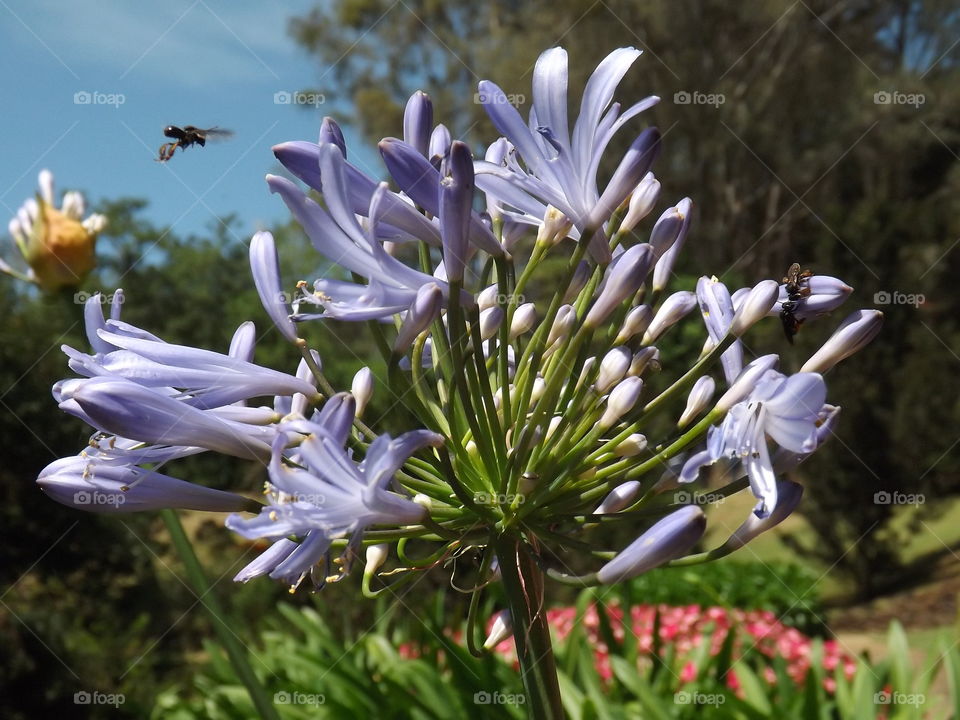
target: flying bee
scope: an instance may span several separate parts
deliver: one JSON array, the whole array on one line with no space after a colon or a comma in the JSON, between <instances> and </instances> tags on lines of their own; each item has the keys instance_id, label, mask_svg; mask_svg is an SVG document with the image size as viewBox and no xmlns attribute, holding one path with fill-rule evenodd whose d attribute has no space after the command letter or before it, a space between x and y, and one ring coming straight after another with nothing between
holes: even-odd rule
<instances>
[{"instance_id":1,"label":"flying bee","mask_svg":"<svg viewBox=\"0 0 960 720\"><path fill-rule=\"evenodd\" d=\"M780 317L787 340L793 345L793 338L798 332L804 320L796 317L795 313L801 299L810 295L810 289L805 281L812 276L811 270L801 270L800 263L793 263L789 267L783 281L787 294L787 300L781 304Z\"/></svg>"},{"instance_id":2,"label":"flying bee","mask_svg":"<svg viewBox=\"0 0 960 720\"><path fill-rule=\"evenodd\" d=\"M232 131L216 127L204 129L189 125L182 127L170 125L164 128L163 135L174 140L164 144L159 148L157 161L165 162L172 158L177 148L185 149L195 144L204 147L208 139L225 139L233 135Z\"/></svg>"}]
</instances>

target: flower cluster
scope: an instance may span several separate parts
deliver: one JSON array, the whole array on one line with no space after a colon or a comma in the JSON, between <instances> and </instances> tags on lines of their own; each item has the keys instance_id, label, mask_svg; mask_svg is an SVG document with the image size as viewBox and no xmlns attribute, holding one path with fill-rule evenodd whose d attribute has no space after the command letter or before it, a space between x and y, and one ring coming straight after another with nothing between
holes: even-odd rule
<instances>
[{"instance_id":1,"label":"flower cluster","mask_svg":"<svg viewBox=\"0 0 960 720\"><path fill-rule=\"evenodd\" d=\"M28 199L9 223L9 230L25 268L19 269L0 258L0 271L39 286L45 291L78 287L95 265L95 246L97 234L106 226L106 217L94 213L85 218L85 200L78 191L65 192L60 209L55 206L54 181L52 173L46 169L39 172L39 191L35 198Z\"/></svg>"},{"instance_id":2,"label":"flower cluster","mask_svg":"<svg viewBox=\"0 0 960 720\"><path fill-rule=\"evenodd\" d=\"M728 609L722 607L634 605L627 614L618 606L605 607L614 641L623 642L625 633L632 633L636 639L638 656L649 659L655 652L674 658L672 664L678 669L677 678L680 687L697 679L701 670L693 658L703 643L709 643L709 658L721 652L729 633L734 633L731 656L734 665L726 674L726 683L735 691L739 685L736 673L736 662L750 653L758 653L768 659L780 658L785 662L787 675L799 685L805 681L812 659L813 639L794 628L784 625L771 611ZM584 631L593 651L598 675L607 682L614 678L610 662L611 649L603 639L596 605L589 605L582 618ZM822 645L822 667L831 673L839 666L850 680L857 670L856 659L842 649L835 639L826 639ZM577 608L564 607L547 610L548 622L561 643L569 636L577 622ZM514 649L509 639L495 644L495 651L509 661L516 661ZM770 663L762 663L761 676L772 684L778 680ZM834 689L833 679L827 677L827 691Z\"/></svg>"},{"instance_id":3,"label":"flower cluster","mask_svg":"<svg viewBox=\"0 0 960 720\"><path fill-rule=\"evenodd\" d=\"M788 516L800 501L800 485L777 478L820 447L836 422L838 408L828 404L822 373L873 339L883 318L877 311L858 311L793 376L778 372L776 354L750 360L741 337L768 315L788 316L793 326L837 309L852 290L838 279L801 273L785 282L762 278L752 287L732 289L706 275L691 289L671 289L674 267L690 233L693 205L688 197L670 205L644 230L643 221L660 203L661 183L651 172L662 142L655 127L638 132L602 188L598 172L616 135L658 100L653 96L622 110L614 93L640 52L624 48L609 54L588 80L575 121L568 122L567 55L559 47L542 54L533 75L533 106L526 121L490 81L480 83L480 96L500 136L487 147L482 160L434 119L430 97L417 92L406 105L402 138L386 138L378 146L392 182L377 182L351 163L340 127L325 118L318 142L287 142L273 148L278 161L307 187L277 175L266 179L334 270L312 283L299 278L292 296L280 275L277 250L270 232L256 233L249 248L253 278L267 315L303 357L294 375L254 364L253 326L242 324L226 354L171 344L119 320L119 304L105 320L97 297L85 309L91 353L64 348L76 377L59 382L53 391L61 407L97 429L87 450L44 469L39 482L55 499L85 509L109 512L170 507L231 511L226 526L248 539L266 539L270 546L235 579L267 575L295 587L309 578L315 588L344 576L365 546L364 593L375 596L374 583L398 583L473 547L482 553L481 585L498 577L497 542L506 537L520 539L554 580L577 585L613 584L666 563L696 563L732 552ZM377 387L418 424L396 438L378 433L361 419L375 387L373 369L361 368L349 393L335 391L301 330L312 321L366 322L382 352L385 372ZM680 484L697 482L702 469L717 464L727 472L720 496L751 488L758 507L721 547L691 556L708 522L701 506L675 501ZM262 462L269 474L262 500L215 491L158 472L171 461L207 450ZM679 367L666 337L686 317L704 333L704 351L693 367ZM640 535L625 550L608 547L608 528L626 523ZM412 538L435 545L429 554L412 558L405 547ZM575 575L568 565L595 564L597 571ZM79 502L98 493L111 495L115 502Z\"/></svg>"}]
</instances>

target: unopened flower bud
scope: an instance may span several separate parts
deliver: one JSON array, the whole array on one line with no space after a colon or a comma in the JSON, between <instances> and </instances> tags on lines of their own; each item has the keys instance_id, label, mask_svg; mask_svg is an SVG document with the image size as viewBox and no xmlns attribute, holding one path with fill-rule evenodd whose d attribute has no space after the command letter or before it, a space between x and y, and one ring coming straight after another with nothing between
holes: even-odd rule
<instances>
[{"instance_id":1,"label":"unopened flower bud","mask_svg":"<svg viewBox=\"0 0 960 720\"><path fill-rule=\"evenodd\" d=\"M364 574L370 576L374 575L385 562L389 553L389 545L384 543L366 546Z\"/></svg>"},{"instance_id":2,"label":"unopened flower bud","mask_svg":"<svg viewBox=\"0 0 960 720\"><path fill-rule=\"evenodd\" d=\"M442 241L444 266L449 281L458 283L462 282L470 248L470 239L474 185L474 172L473 159L468 146L457 140L451 146L448 164L449 175L440 182L440 208L439 217Z\"/></svg>"},{"instance_id":3,"label":"unopened flower bud","mask_svg":"<svg viewBox=\"0 0 960 720\"><path fill-rule=\"evenodd\" d=\"M708 406L716 388L716 384L713 378L709 376L703 376L696 381L688 397L686 407L678 423L678 428L682 428L689 424L690 421L699 415Z\"/></svg>"},{"instance_id":4,"label":"unopened flower bud","mask_svg":"<svg viewBox=\"0 0 960 720\"><path fill-rule=\"evenodd\" d=\"M548 440L556 431L563 419L563 417L559 415L554 415L551 419L548 425L545 436Z\"/></svg>"},{"instance_id":5,"label":"unopened flower bud","mask_svg":"<svg viewBox=\"0 0 960 720\"><path fill-rule=\"evenodd\" d=\"M428 153L431 134L433 127L433 108L431 99L427 94L421 91L416 91L409 99L405 108L403 120L403 131L404 141L415 148L423 157L429 157Z\"/></svg>"},{"instance_id":6,"label":"unopened flower bud","mask_svg":"<svg viewBox=\"0 0 960 720\"><path fill-rule=\"evenodd\" d=\"M479 293L476 300L478 308L481 312L498 304L499 288L497 284L494 284L489 286Z\"/></svg>"},{"instance_id":7,"label":"unopened flower bud","mask_svg":"<svg viewBox=\"0 0 960 720\"><path fill-rule=\"evenodd\" d=\"M660 520L598 571L597 578L601 584L611 584L630 579L686 554L702 537L706 528L706 516L698 506L690 505L674 512Z\"/></svg>"},{"instance_id":8,"label":"unopened flower bud","mask_svg":"<svg viewBox=\"0 0 960 720\"><path fill-rule=\"evenodd\" d=\"M800 484L787 480L779 480L777 484L777 503L773 510L764 518L758 517L755 512L751 512L747 519L734 532L721 548L731 552L742 547L759 535L779 524L791 514L799 504L803 493L803 488Z\"/></svg>"},{"instance_id":9,"label":"unopened flower bud","mask_svg":"<svg viewBox=\"0 0 960 720\"><path fill-rule=\"evenodd\" d=\"M814 275L801 280L801 287L805 292L797 302L792 314L799 319L806 319L830 312L837 308L846 301L853 289L841 280L835 277L820 275ZM777 315L781 312L783 303L789 300L786 285L779 285L777 302L770 310L770 315Z\"/></svg>"},{"instance_id":10,"label":"unopened flower bud","mask_svg":"<svg viewBox=\"0 0 960 720\"><path fill-rule=\"evenodd\" d=\"M751 289L734 315L730 328L730 333L736 337L740 337L754 324L767 315L773 305L776 301L779 290L778 284L773 280L763 280Z\"/></svg>"},{"instance_id":11,"label":"unopened flower bud","mask_svg":"<svg viewBox=\"0 0 960 720\"><path fill-rule=\"evenodd\" d=\"M638 377L628 377L617 385L610 394L607 401L607 406L597 425L603 430L612 426L633 409L639 399L644 382Z\"/></svg>"},{"instance_id":12,"label":"unopened flower bud","mask_svg":"<svg viewBox=\"0 0 960 720\"><path fill-rule=\"evenodd\" d=\"M512 636L513 632L512 620L509 610L502 610L496 614L495 618L488 636L483 645L484 649L488 650L492 649L505 640Z\"/></svg>"},{"instance_id":13,"label":"unopened flower bud","mask_svg":"<svg viewBox=\"0 0 960 720\"><path fill-rule=\"evenodd\" d=\"M856 311L845 319L834 333L823 345L802 367L800 372L811 372L824 373L838 363L866 346L880 331L883 321L883 313L877 310L864 309Z\"/></svg>"},{"instance_id":14,"label":"unopened flower bud","mask_svg":"<svg viewBox=\"0 0 960 720\"><path fill-rule=\"evenodd\" d=\"M351 392L356 402L356 417L361 417L373 394L373 374L369 367L363 367L354 376L351 387Z\"/></svg>"},{"instance_id":15,"label":"unopened flower bud","mask_svg":"<svg viewBox=\"0 0 960 720\"><path fill-rule=\"evenodd\" d=\"M320 129L318 140L319 144L327 143L331 143L337 146L345 159L347 155L345 141L341 129L337 123L330 117L324 117Z\"/></svg>"},{"instance_id":16,"label":"unopened flower bud","mask_svg":"<svg viewBox=\"0 0 960 720\"><path fill-rule=\"evenodd\" d=\"M586 381L586 380L592 373L593 368L596 363L596 357L590 356L585 361L581 369L576 385L576 389L579 389Z\"/></svg>"},{"instance_id":17,"label":"unopened flower bud","mask_svg":"<svg viewBox=\"0 0 960 720\"><path fill-rule=\"evenodd\" d=\"M571 305L562 305L558 310L548 336L546 344L548 348L558 341L567 337L571 331L576 319L576 313L574 309Z\"/></svg>"},{"instance_id":18,"label":"unopened flower bud","mask_svg":"<svg viewBox=\"0 0 960 720\"><path fill-rule=\"evenodd\" d=\"M649 242L654 250L654 258L659 259L675 243L683 227L684 217L676 207L672 207L663 212L652 229Z\"/></svg>"},{"instance_id":19,"label":"unopened flower bud","mask_svg":"<svg viewBox=\"0 0 960 720\"><path fill-rule=\"evenodd\" d=\"M618 257L610 270L602 291L591 307L584 321L585 326L593 328L599 326L621 302L635 294L642 284L649 270L653 252L650 244L639 244L630 248Z\"/></svg>"},{"instance_id":20,"label":"unopened flower bud","mask_svg":"<svg viewBox=\"0 0 960 720\"><path fill-rule=\"evenodd\" d=\"M627 437L616 446L612 452L619 457L634 457L640 454L646 449L648 444L647 439L643 434L637 433L633 433Z\"/></svg>"},{"instance_id":21,"label":"unopened flower bud","mask_svg":"<svg viewBox=\"0 0 960 720\"><path fill-rule=\"evenodd\" d=\"M627 481L612 490L595 510L593 514L597 515L615 513L620 511L629 506L639 493L641 486L640 481Z\"/></svg>"},{"instance_id":22,"label":"unopened flower bud","mask_svg":"<svg viewBox=\"0 0 960 720\"><path fill-rule=\"evenodd\" d=\"M660 191L660 183L652 173L648 172L633 191L630 198L627 212L619 228L619 232L631 232L641 220L649 214L655 205Z\"/></svg>"},{"instance_id":23,"label":"unopened flower bud","mask_svg":"<svg viewBox=\"0 0 960 720\"><path fill-rule=\"evenodd\" d=\"M427 157L433 162L440 158L445 158L448 154L450 150L452 142L451 134L446 126L442 124L438 124L434 129L431 135L429 144Z\"/></svg>"},{"instance_id":24,"label":"unopened flower bud","mask_svg":"<svg viewBox=\"0 0 960 720\"><path fill-rule=\"evenodd\" d=\"M533 328L537 318L536 308L534 303L526 303L519 306L514 313L511 323L509 337L511 341Z\"/></svg>"},{"instance_id":25,"label":"unopened flower bud","mask_svg":"<svg viewBox=\"0 0 960 720\"><path fill-rule=\"evenodd\" d=\"M630 366L632 359L632 354L629 349L623 346L619 346L612 349L605 355L601 362L595 387L600 394L604 394L625 376Z\"/></svg>"},{"instance_id":26,"label":"unopened flower bud","mask_svg":"<svg viewBox=\"0 0 960 720\"><path fill-rule=\"evenodd\" d=\"M678 291L665 299L647 329L641 341L643 345L649 345L655 342L668 329L674 325L697 306L697 299L696 294L688 291Z\"/></svg>"},{"instance_id":27,"label":"unopened flower bud","mask_svg":"<svg viewBox=\"0 0 960 720\"><path fill-rule=\"evenodd\" d=\"M546 388L546 384L542 376L538 375L534 380L531 390L530 403L531 408L536 404L543 395Z\"/></svg>"},{"instance_id":28,"label":"unopened flower bud","mask_svg":"<svg viewBox=\"0 0 960 720\"><path fill-rule=\"evenodd\" d=\"M541 245L552 246L566 238L573 225L573 221L552 205L548 205L538 232L536 242Z\"/></svg>"},{"instance_id":29,"label":"unopened flower bud","mask_svg":"<svg viewBox=\"0 0 960 720\"><path fill-rule=\"evenodd\" d=\"M654 347L645 347L634 354L631 364L627 374L630 376L640 376L648 369L654 372L660 371L659 349Z\"/></svg>"},{"instance_id":30,"label":"unopened flower bud","mask_svg":"<svg viewBox=\"0 0 960 720\"><path fill-rule=\"evenodd\" d=\"M504 320L505 314L501 307L496 306L487 309L480 313L479 323L481 339L487 340L494 336Z\"/></svg>"},{"instance_id":31,"label":"unopened flower bud","mask_svg":"<svg viewBox=\"0 0 960 720\"><path fill-rule=\"evenodd\" d=\"M669 282L673 269L688 233L692 217L692 201L688 198L684 198L677 206L684 219L683 225L673 244L656 260L656 264L653 271L652 288L654 292L662 291Z\"/></svg>"},{"instance_id":32,"label":"unopened flower bud","mask_svg":"<svg viewBox=\"0 0 960 720\"><path fill-rule=\"evenodd\" d=\"M585 224L589 228L598 228L607 221L615 210L634 189L640 181L649 171L661 148L660 133L657 128L651 127L643 131L631 144L600 197L592 209Z\"/></svg>"},{"instance_id":33,"label":"unopened flower bud","mask_svg":"<svg viewBox=\"0 0 960 720\"><path fill-rule=\"evenodd\" d=\"M398 354L404 352L412 345L415 338L422 332L427 329L440 312L442 299L442 292L436 283L427 283L419 288L416 296L407 313L394 344L394 352Z\"/></svg>"},{"instance_id":34,"label":"unopened flower bud","mask_svg":"<svg viewBox=\"0 0 960 720\"><path fill-rule=\"evenodd\" d=\"M652 309L646 304L632 308L627 314L615 341L616 344L622 344L634 336L646 331L653 317Z\"/></svg>"},{"instance_id":35,"label":"unopened flower bud","mask_svg":"<svg viewBox=\"0 0 960 720\"><path fill-rule=\"evenodd\" d=\"M573 276L563 299L564 304L572 303L577 297L586 284L593 270L586 261L581 261L575 270Z\"/></svg>"}]
</instances>

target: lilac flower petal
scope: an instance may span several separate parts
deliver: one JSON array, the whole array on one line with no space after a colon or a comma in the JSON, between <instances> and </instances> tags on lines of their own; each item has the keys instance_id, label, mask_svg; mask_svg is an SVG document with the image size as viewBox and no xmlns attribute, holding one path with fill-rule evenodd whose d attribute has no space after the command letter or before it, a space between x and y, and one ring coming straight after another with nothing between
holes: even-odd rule
<instances>
[{"instance_id":1,"label":"lilac flower petal","mask_svg":"<svg viewBox=\"0 0 960 720\"><path fill-rule=\"evenodd\" d=\"M250 262L254 281L262 304L276 327L289 341L297 340L297 332L294 323L289 319L290 311L281 288L279 261L272 235L267 232L258 232L253 236L250 246Z\"/></svg>"},{"instance_id":2,"label":"lilac flower petal","mask_svg":"<svg viewBox=\"0 0 960 720\"><path fill-rule=\"evenodd\" d=\"M280 538L253 561L246 566L232 579L236 582L247 582L252 579L269 573L298 547L298 543L286 538Z\"/></svg>"}]
</instances>

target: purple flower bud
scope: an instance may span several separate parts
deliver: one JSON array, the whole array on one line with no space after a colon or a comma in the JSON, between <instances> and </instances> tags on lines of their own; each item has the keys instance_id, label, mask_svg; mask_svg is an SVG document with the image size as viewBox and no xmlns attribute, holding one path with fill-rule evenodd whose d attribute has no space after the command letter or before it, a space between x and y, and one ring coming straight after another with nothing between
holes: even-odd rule
<instances>
[{"instance_id":1,"label":"purple flower bud","mask_svg":"<svg viewBox=\"0 0 960 720\"><path fill-rule=\"evenodd\" d=\"M687 291L678 291L667 298L660 307L647 329L641 341L643 345L649 345L655 342L668 329L674 325L697 306L697 294Z\"/></svg>"},{"instance_id":2,"label":"purple flower bud","mask_svg":"<svg viewBox=\"0 0 960 720\"><path fill-rule=\"evenodd\" d=\"M611 267L603 289L586 316L584 323L587 327L595 328L600 325L621 302L635 294L642 284L648 273L653 255L652 247L648 244L639 244L630 248L618 257Z\"/></svg>"},{"instance_id":3,"label":"purple flower bud","mask_svg":"<svg viewBox=\"0 0 960 720\"><path fill-rule=\"evenodd\" d=\"M619 232L631 232L641 220L649 214L655 205L660 193L660 183L652 173L647 173L631 194L627 212L620 226Z\"/></svg>"},{"instance_id":4,"label":"purple flower bud","mask_svg":"<svg viewBox=\"0 0 960 720\"><path fill-rule=\"evenodd\" d=\"M660 354L658 349L654 347L645 347L635 353L629 370L627 375L634 376L641 376L647 368L651 368L655 372L660 370Z\"/></svg>"},{"instance_id":5,"label":"purple flower bud","mask_svg":"<svg viewBox=\"0 0 960 720\"><path fill-rule=\"evenodd\" d=\"M572 303L577 297L589 279L592 272L590 265L585 261L581 261L575 270L569 286L562 301L566 304Z\"/></svg>"},{"instance_id":6,"label":"purple flower bud","mask_svg":"<svg viewBox=\"0 0 960 720\"><path fill-rule=\"evenodd\" d=\"M799 504L803 494L803 485L787 480L777 481L777 502L775 507L767 516L762 518L752 511L748 517L734 532L721 548L730 552L739 549L756 537L777 525L787 518L796 508ZM762 500L758 505L762 505Z\"/></svg>"},{"instance_id":7,"label":"purple flower bud","mask_svg":"<svg viewBox=\"0 0 960 720\"><path fill-rule=\"evenodd\" d=\"M91 512L112 513L164 509L185 509L220 512L255 511L260 507L256 502L237 494L208 488L135 466L112 464L81 455L57 460L46 467L36 481L43 491L56 501L74 508Z\"/></svg>"},{"instance_id":8,"label":"purple flower bud","mask_svg":"<svg viewBox=\"0 0 960 720\"><path fill-rule=\"evenodd\" d=\"M585 227L597 229L602 223L606 222L619 205L629 196L639 182L649 171L661 148L660 142L661 136L657 128L651 127L643 131L634 141L624 156L603 193L588 216Z\"/></svg>"},{"instance_id":9,"label":"purple flower bud","mask_svg":"<svg viewBox=\"0 0 960 720\"><path fill-rule=\"evenodd\" d=\"M736 337L742 336L750 327L768 314L776 299L778 291L778 284L772 280L764 280L757 284L745 298L734 316L730 326L730 333Z\"/></svg>"},{"instance_id":10,"label":"purple flower bud","mask_svg":"<svg viewBox=\"0 0 960 720\"><path fill-rule=\"evenodd\" d=\"M324 117L320 128L318 144L331 143L337 146L345 159L347 155L347 152L344 137L341 129L337 123L330 117Z\"/></svg>"},{"instance_id":11,"label":"purple flower bud","mask_svg":"<svg viewBox=\"0 0 960 720\"><path fill-rule=\"evenodd\" d=\"M845 319L835 332L823 345L803 366L800 372L812 372L823 373L870 343L879 332L883 323L883 314L880 310L857 310Z\"/></svg>"},{"instance_id":12,"label":"purple flower bud","mask_svg":"<svg viewBox=\"0 0 960 720\"><path fill-rule=\"evenodd\" d=\"M664 255L677 240L685 222L685 217L680 211L678 207L671 207L664 211L652 229L649 242L654 249L654 256L658 259Z\"/></svg>"},{"instance_id":13,"label":"purple flower bud","mask_svg":"<svg viewBox=\"0 0 960 720\"><path fill-rule=\"evenodd\" d=\"M692 218L692 211L693 203L688 197L676 206L683 216L684 223L675 241L656 261L653 274L652 288L655 292L663 290L669 282L672 271L687 236Z\"/></svg>"},{"instance_id":14,"label":"purple flower bud","mask_svg":"<svg viewBox=\"0 0 960 720\"><path fill-rule=\"evenodd\" d=\"M433 126L433 108L431 99L427 94L421 91L416 91L409 99L404 110L403 127L404 141L415 148L423 157L428 157L430 139Z\"/></svg>"},{"instance_id":15,"label":"purple flower bud","mask_svg":"<svg viewBox=\"0 0 960 720\"><path fill-rule=\"evenodd\" d=\"M278 256L272 233L260 231L254 234L250 246L250 261L254 282L264 308L279 331L290 341L297 341L297 333L295 325L289 317L291 313L281 286Z\"/></svg>"},{"instance_id":16,"label":"purple flower bud","mask_svg":"<svg viewBox=\"0 0 960 720\"><path fill-rule=\"evenodd\" d=\"M645 332L653 317L653 313L651 309L648 305L641 305L631 309L627 314L625 318L622 326L615 341L617 345L625 342L632 337L640 333Z\"/></svg>"},{"instance_id":17,"label":"purple flower bud","mask_svg":"<svg viewBox=\"0 0 960 720\"><path fill-rule=\"evenodd\" d=\"M438 159L447 157L450 150L452 141L450 132L446 126L442 124L438 124L434 129L431 135L428 152L428 157L432 162Z\"/></svg>"},{"instance_id":18,"label":"purple flower bud","mask_svg":"<svg viewBox=\"0 0 960 720\"><path fill-rule=\"evenodd\" d=\"M605 393L625 376L630 366L632 359L632 354L627 347L621 346L611 349L601 360L598 377L595 384L597 391L601 394Z\"/></svg>"},{"instance_id":19,"label":"purple flower bud","mask_svg":"<svg viewBox=\"0 0 960 720\"><path fill-rule=\"evenodd\" d=\"M498 306L494 306L485 310L480 313L479 322L481 340L489 340L497 331L504 320L505 314L502 308Z\"/></svg>"},{"instance_id":20,"label":"purple flower bud","mask_svg":"<svg viewBox=\"0 0 960 720\"><path fill-rule=\"evenodd\" d=\"M832 276L814 275L802 281L802 287L810 294L803 295L797 303L793 313L798 319L806 319L833 311L846 301L853 289L841 280ZM779 285L777 303L770 310L770 315L779 315L782 309L782 304L788 301L788 294L785 285Z\"/></svg>"},{"instance_id":21,"label":"purple flower bud","mask_svg":"<svg viewBox=\"0 0 960 720\"><path fill-rule=\"evenodd\" d=\"M398 354L405 352L413 343L416 337L427 328L439 314L443 297L440 287L432 282L420 287L413 302L408 310L395 342L393 350Z\"/></svg>"},{"instance_id":22,"label":"purple flower bud","mask_svg":"<svg viewBox=\"0 0 960 720\"><path fill-rule=\"evenodd\" d=\"M509 338L511 341L532 329L536 322L537 316L536 308L534 303L525 303L517 308L512 319L509 334Z\"/></svg>"},{"instance_id":23,"label":"purple flower bud","mask_svg":"<svg viewBox=\"0 0 960 720\"><path fill-rule=\"evenodd\" d=\"M699 507L691 505L680 509L661 519L597 572L599 583L606 585L630 579L686 554L701 538L706 528L706 516Z\"/></svg>"},{"instance_id":24,"label":"purple flower bud","mask_svg":"<svg viewBox=\"0 0 960 720\"><path fill-rule=\"evenodd\" d=\"M617 385L610 394L607 400L607 406L598 423L598 427L606 429L612 426L633 409L639 399L643 386L643 381L637 377L628 377Z\"/></svg>"},{"instance_id":25,"label":"purple flower bud","mask_svg":"<svg viewBox=\"0 0 960 720\"><path fill-rule=\"evenodd\" d=\"M688 397L686 407L678 423L679 428L685 427L690 421L696 417L708 406L716 388L716 384L713 378L709 376L703 376L696 381Z\"/></svg>"},{"instance_id":26,"label":"purple flower bud","mask_svg":"<svg viewBox=\"0 0 960 720\"><path fill-rule=\"evenodd\" d=\"M641 486L640 481L627 481L612 490L595 510L593 514L597 515L615 513L629 506L639 493Z\"/></svg>"},{"instance_id":27,"label":"purple flower bud","mask_svg":"<svg viewBox=\"0 0 960 720\"><path fill-rule=\"evenodd\" d=\"M474 182L473 160L468 145L457 140L451 146L448 166L451 174L440 183L440 222L443 245L444 265L449 282L462 283L468 256L470 223L471 219Z\"/></svg>"}]
</instances>

